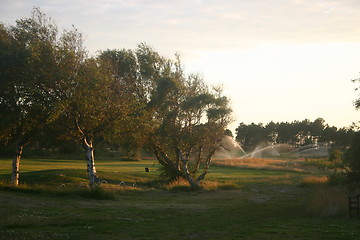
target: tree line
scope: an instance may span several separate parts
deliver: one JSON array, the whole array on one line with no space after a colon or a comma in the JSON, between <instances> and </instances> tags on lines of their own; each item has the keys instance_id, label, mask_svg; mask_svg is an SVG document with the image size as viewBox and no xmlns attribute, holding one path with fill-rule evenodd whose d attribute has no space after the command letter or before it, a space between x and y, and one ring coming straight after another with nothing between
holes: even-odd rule
<instances>
[{"instance_id":1,"label":"tree line","mask_svg":"<svg viewBox=\"0 0 360 240\"><path fill-rule=\"evenodd\" d=\"M48 17L38 8L34 8L30 17L17 20L14 26L0 25L0 142L14 149L11 183L15 186L19 184L20 161L25 147L34 142L38 142L50 135L52 139L59 139L80 143L85 149L88 175L90 186L95 187L99 180L95 168L94 148L96 142L119 143L142 146L152 152L162 167L169 179L184 178L189 182L191 187L196 188L206 175L211 162L211 158L220 143L230 119L231 111L228 98L223 95L221 88L208 86L198 74L184 74L180 57L176 54L174 59L165 58L145 43L139 44L136 49L110 49L100 52L95 56L89 56L84 46L81 32L74 27L60 31L52 19Z\"/></svg>"},{"instance_id":2,"label":"tree line","mask_svg":"<svg viewBox=\"0 0 360 240\"><path fill-rule=\"evenodd\" d=\"M324 119L318 118L313 121L306 119L301 121L283 122L270 122L266 124L260 123L257 124L253 123L250 124L240 123L236 130L236 140L241 143L242 147L246 150L252 150L262 144L281 144L285 143L295 147L301 147L309 144L324 143L341 149L345 149L351 145L353 137L356 131L355 131L354 127L347 127L339 128L326 124Z\"/></svg>"}]
</instances>

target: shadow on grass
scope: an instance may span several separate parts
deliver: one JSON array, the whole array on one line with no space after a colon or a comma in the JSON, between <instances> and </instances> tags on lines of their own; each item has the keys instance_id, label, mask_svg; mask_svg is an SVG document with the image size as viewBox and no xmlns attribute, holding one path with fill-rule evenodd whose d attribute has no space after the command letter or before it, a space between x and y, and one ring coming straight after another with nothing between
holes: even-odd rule
<instances>
[{"instance_id":1,"label":"shadow on grass","mask_svg":"<svg viewBox=\"0 0 360 240\"><path fill-rule=\"evenodd\" d=\"M4 183L0 183L0 190L23 193L32 194L43 194L55 196L72 197L79 197L88 199L105 200L116 200L116 195L114 191L110 191L102 188L103 187L96 187L92 189L88 187L77 186L73 185L73 186L62 187L63 185L58 186L60 187L54 187L42 185L34 185L22 184L16 187Z\"/></svg>"}]
</instances>

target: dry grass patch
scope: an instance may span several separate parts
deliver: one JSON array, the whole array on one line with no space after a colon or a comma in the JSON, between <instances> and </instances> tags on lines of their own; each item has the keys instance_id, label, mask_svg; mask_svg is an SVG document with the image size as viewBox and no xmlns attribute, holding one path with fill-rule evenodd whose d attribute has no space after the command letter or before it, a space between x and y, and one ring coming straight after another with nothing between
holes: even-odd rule
<instances>
[{"instance_id":1,"label":"dry grass patch","mask_svg":"<svg viewBox=\"0 0 360 240\"><path fill-rule=\"evenodd\" d=\"M235 158L233 159L215 159L211 162L216 165L223 166L227 166L243 168L256 169L280 170L284 170L297 171L302 172L303 170L301 167L301 161L299 160L295 160L291 159L287 160L279 159L254 158Z\"/></svg>"},{"instance_id":2,"label":"dry grass patch","mask_svg":"<svg viewBox=\"0 0 360 240\"><path fill-rule=\"evenodd\" d=\"M200 184L202 190L211 190L209 191L221 189L222 190L236 190L240 188L240 186L234 182L232 181L221 182L208 180L204 180L206 181L201 181ZM164 186L165 189L170 190L189 190L190 186L188 182L184 179L179 179L179 180L171 182Z\"/></svg>"},{"instance_id":3,"label":"dry grass patch","mask_svg":"<svg viewBox=\"0 0 360 240\"><path fill-rule=\"evenodd\" d=\"M321 187L317 187L310 198L307 210L310 215L315 216L327 217L330 216L347 216L348 204L347 195L348 195L347 191L344 187L336 186L328 186L322 185Z\"/></svg>"},{"instance_id":4,"label":"dry grass patch","mask_svg":"<svg viewBox=\"0 0 360 240\"><path fill-rule=\"evenodd\" d=\"M230 181L225 182L211 181L205 181L201 183L201 185L202 189L209 190L219 190L217 189L226 190L236 190L240 188L240 186L234 182Z\"/></svg>"},{"instance_id":5,"label":"dry grass patch","mask_svg":"<svg viewBox=\"0 0 360 240\"><path fill-rule=\"evenodd\" d=\"M170 182L166 185L163 187L168 190L173 189L177 189L181 188L181 189L185 188L189 188L190 186L188 182L184 179L181 178L175 181Z\"/></svg>"},{"instance_id":6,"label":"dry grass patch","mask_svg":"<svg viewBox=\"0 0 360 240\"><path fill-rule=\"evenodd\" d=\"M327 176L307 176L302 179L302 184L308 185L323 184L328 183L329 181L329 177Z\"/></svg>"}]
</instances>

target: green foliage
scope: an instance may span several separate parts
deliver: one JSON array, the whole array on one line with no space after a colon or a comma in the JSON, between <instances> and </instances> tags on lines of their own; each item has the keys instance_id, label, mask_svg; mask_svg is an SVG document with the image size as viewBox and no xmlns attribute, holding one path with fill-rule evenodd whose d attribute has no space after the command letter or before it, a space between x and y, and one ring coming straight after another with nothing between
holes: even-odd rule
<instances>
[{"instance_id":1,"label":"green foliage","mask_svg":"<svg viewBox=\"0 0 360 240\"><path fill-rule=\"evenodd\" d=\"M226 129L224 132L224 135L227 136L231 137L232 139L234 137L232 131L230 129Z\"/></svg>"},{"instance_id":2,"label":"green foliage","mask_svg":"<svg viewBox=\"0 0 360 240\"><path fill-rule=\"evenodd\" d=\"M0 139L2 143L14 142L18 148L15 160L19 163L23 147L32 141L47 144L49 148L58 143L57 138L83 143L88 152L89 167L93 165L94 142L98 140L108 144L115 143L127 150L126 154L135 156L143 144L156 153L156 157L166 170L177 172L178 176L185 174L188 180L199 170L199 166L205 163L204 172L194 182L198 182L204 178L210 164L210 160L230 120L229 100L223 95L220 87L208 87L200 76L193 74L187 76L183 71L179 55L177 53L174 60L162 56L145 43L140 43L136 50L107 50L94 57L88 57L83 46L82 35L77 29L66 30L59 34L56 24L37 8L33 8L32 17L17 20L16 26L8 27L0 24L0 118L2 119L0 127ZM57 148L62 153L74 154L75 148L67 145ZM197 156L195 169L188 170L190 155ZM95 179L95 169L91 168L93 173L91 179ZM41 137L47 140L40 141ZM14 169L15 174L19 169Z\"/></svg>"},{"instance_id":3,"label":"green foliage","mask_svg":"<svg viewBox=\"0 0 360 240\"><path fill-rule=\"evenodd\" d=\"M0 69L0 110L0 116L2 120L0 138L5 143L12 141L24 146L37 137L42 130L58 117L63 108L64 96L73 78L77 73L78 64L83 54L83 49L78 46L74 46L75 43L81 44L81 36L76 29L71 30L59 35L57 27L51 18L47 18L38 8L34 8L31 17L17 20L16 25L8 28L1 24L0 53L3 64Z\"/></svg>"},{"instance_id":4,"label":"green foliage","mask_svg":"<svg viewBox=\"0 0 360 240\"><path fill-rule=\"evenodd\" d=\"M349 185L349 182L347 176L344 172L335 172L329 175L329 182L327 182L331 185L337 185L344 186Z\"/></svg>"},{"instance_id":5,"label":"green foliage","mask_svg":"<svg viewBox=\"0 0 360 240\"><path fill-rule=\"evenodd\" d=\"M178 180L184 176L176 169L171 167L167 167L163 165L161 165L158 170L160 173L159 178L160 176L160 179L164 180L170 183Z\"/></svg>"},{"instance_id":6,"label":"green foliage","mask_svg":"<svg viewBox=\"0 0 360 240\"><path fill-rule=\"evenodd\" d=\"M246 150L254 150L259 144L266 143L272 144L279 143L286 143L298 147L313 143L322 142L339 148L344 149L350 145L352 136L354 133L354 128L342 128L338 129L335 127L329 127L321 117L311 122L310 120L306 119L302 121L284 122L277 123L271 122L265 125L261 123L256 124L254 123L249 124L241 123L236 130L236 140L241 143Z\"/></svg>"},{"instance_id":7,"label":"green foliage","mask_svg":"<svg viewBox=\"0 0 360 240\"><path fill-rule=\"evenodd\" d=\"M330 151L330 153L329 160L331 161L335 161L340 162L338 161L343 161L343 151L339 150L341 149L336 148L332 148Z\"/></svg>"},{"instance_id":8,"label":"green foliage","mask_svg":"<svg viewBox=\"0 0 360 240\"><path fill-rule=\"evenodd\" d=\"M356 109L360 109L360 98L359 98L354 101L354 105ZM352 80L354 84L355 83L360 83L360 78ZM355 91L359 91L360 88L358 86L357 88L356 86Z\"/></svg>"},{"instance_id":9,"label":"green foliage","mask_svg":"<svg viewBox=\"0 0 360 240\"><path fill-rule=\"evenodd\" d=\"M323 170L328 169L326 170L335 169L343 169L345 166L346 165L342 159L335 160L331 160L327 158L309 158L305 159L305 165L308 166L312 166Z\"/></svg>"},{"instance_id":10,"label":"green foliage","mask_svg":"<svg viewBox=\"0 0 360 240\"><path fill-rule=\"evenodd\" d=\"M134 113L134 117L130 122L130 128L125 126L131 138L117 138L121 141L130 140L131 145L136 146L136 142L140 143L152 151L163 166L162 171L164 177L173 180L186 175L190 177L186 172L196 173L201 162L208 162L224 132L225 128L229 121L230 110L228 99L222 95L221 89L217 88L210 89L199 76L194 74L186 76L182 69L179 55L173 60L163 57L146 44L140 44L135 51L125 50L108 50L100 54L100 59L110 65L114 75L118 76L121 81L127 82L128 91L132 92L136 103L139 108ZM185 170L188 166L189 156L194 155L196 151L201 151L195 165L197 169ZM125 71L135 71L139 74L126 74ZM128 145L125 141L124 145Z\"/></svg>"},{"instance_id":11,"label":"green foliage","mask_svg":"<svg viewBox=\"0 0 360 240\"><path fill-rule=\"evenodd\" d=\"M0 67L0 119L0 141L6 144L13 145L14 150L13 176L12 180L14 185L18 185L19 167L23 149L26 145L38 140L41 134L53 124L63 113L66 108L67 99L71 93L73 83L85 54L81 45L82 41L80 32L74 29L59 34L56 24L35 6L30 17L17 20L15 26L7 27L0 25L0 58L2 63Z\"/></svg>"},{"instance_id":12,"label":"green foliage","mask_svg":"<svg viewBox=\"0 0 360 240\"><path fill-rule=\"evenodd\" d=\"M349 149L348 148L345 154L345 160L348 164L352 172L351 175L352 175L351 179L352 178L356 179L356 175L360 176L360 132L358 132L354 135L352 143Z\"/></svg>"}]
</instances>

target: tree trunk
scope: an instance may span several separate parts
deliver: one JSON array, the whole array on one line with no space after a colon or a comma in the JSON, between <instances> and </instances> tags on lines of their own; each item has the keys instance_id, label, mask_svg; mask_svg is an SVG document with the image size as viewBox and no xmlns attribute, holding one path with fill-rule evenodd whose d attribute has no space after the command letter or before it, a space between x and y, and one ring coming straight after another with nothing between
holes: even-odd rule
<instances>
[{"instance_id":1,"label":"tree trunk","mask_svg":"<svg viewBox=\"0 0 360 240\"><path fill-rule=\"evenodd\" d=\"M86 154L85 158L87 162L87 168L90 186L92 188L94 188L98 182L98 178L96 175L96 171L94 157L94 149L92 144L92 140L87 140L85 137L84 140L86 150Z\"/></svg>"},{"instance_id":2,"label":"tree trunk","mask_svg":"<svg viewBox=\"0 0 360 240\"><path fill-rule=\"evenodd\" d=\"M205 177L208 172L208 170L210 166L212 157L215 153L216 149L214 147L207 157L205 164L205 166L203 172L196 180L197 183L198 181L198 183L205 178Z\"/></svg>"},{"instance_id":3,"label":"tree trunk","mask_svg":"<svg viewBox=\"0 0 360 240\"><path fill-rule=\"evenodd\" d=\"M194 174L196 174L200 166L202 153L202 146L200 146L198 151L197 162L196 160L195 166L192 172Z\"/></svg>"},{"instance_id":4,"label":"tree trunk","mask_svg":"<svg viewBox=\"0 0 360 240\"><path fill-rule=\"evenodd\" d=\"M178 149L177 151L182 163L182 166L185 179L189 182L191 190L192 189L196 189L200 188L200 186L199 182L194 180L189 171L188 166L188 158L184 158L184 157L181 151Z\"/></svg>"},{"instance_id":5,"label":"tree trunk","mask_svg":"<svg viewBox=\"0 0 360 240\"><path fill-rule=\"evenodd\" d=\"M171 181L177 180L178 178L183 176L181 168L179 170L179 168L178 164L169 157L158 145L154 144L153 143L153 147L155 155L160 164L164 167L164 170L166 175L169 179Z\"/></svg>"},{"instance_id":6,"label":"tree trunk","mask_svg":"<svg viewBox=\"0 0 360 240\"><path fill-rule=\"evenodd\" d=\"M21 145L17 145L16 147L15 154L13 159L12 168L12 176L11 181L12 185L17 186L19 185L19 175L20 161L22 156L23 146Z\"/></svg>"}]
</instances>

